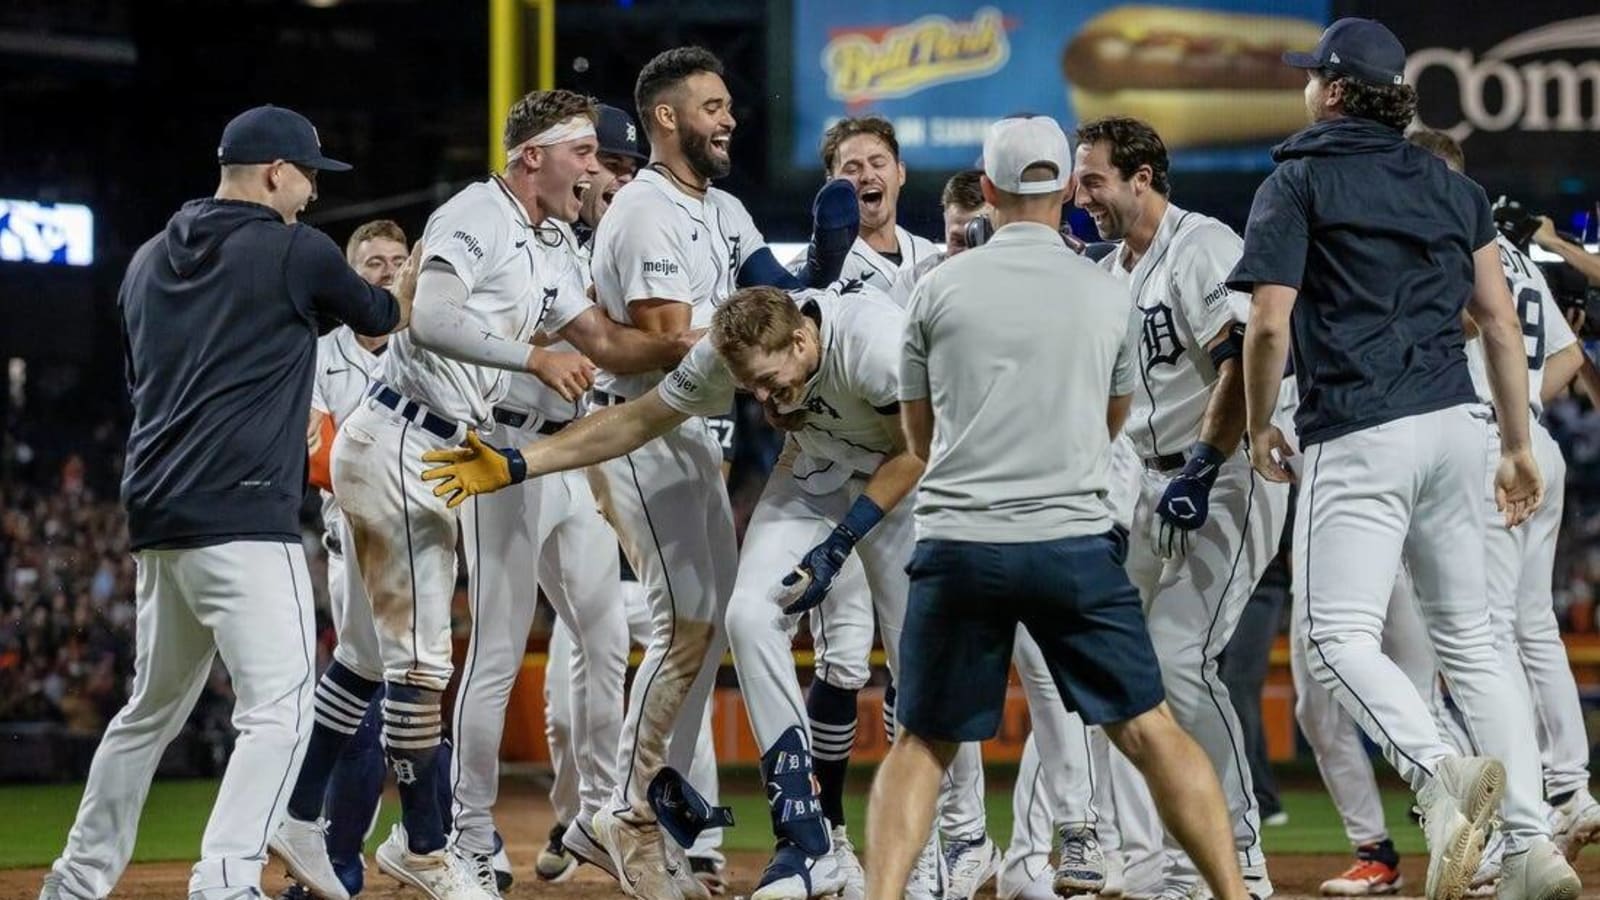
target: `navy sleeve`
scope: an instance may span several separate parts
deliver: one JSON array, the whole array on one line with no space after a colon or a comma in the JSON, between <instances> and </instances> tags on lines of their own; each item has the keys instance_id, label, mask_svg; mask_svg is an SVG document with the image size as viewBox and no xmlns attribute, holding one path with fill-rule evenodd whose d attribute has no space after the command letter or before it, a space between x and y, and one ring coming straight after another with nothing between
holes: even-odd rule
<instances>
[{"instance_id":1,"label":"navy sleeve","mask_svg":"<svg viewBox=\"0 0 1600 900\"><path fill-rule=\"evenodd\" d=\"M1248 294L1259 283L1279 284L1299 289L1305 268L1309 230L1306 203L1294 172L1289 165L1281 165L1262 184L1256 192L1246 228L1242 255L1227 279L1227 287Z\"/></svg>"},{"instance_id":2,"label":"navy sleeve","mask_svg":"<svg viewBox=\"0 0 1600 900\"><path fill-rule=\"evenodd\" d=\"M373 336L388 334L399 321L399 304L387 290L370 285L358 276L348 264L334 242L323 233L306 225L294 228L285 265L285 279L291 293L298 302L305 302L307 312L323 322L332 321L347 324L359 334Z\"/></svg>"},{"instance_id":3,"label":"navy sleeve","mask_svg":"<svg viewBox=\"0 0 1600 900\"><path fill-rule=\"evenodd\" d=\"M1493 220L1493 213L1485 192L1479 183L1469 181L1471 188L1470 192L1471 214L1467 220L1473 224L1472 247L1475 251L1496 240L1498 232Z\"/></svg>"}]
</instances>

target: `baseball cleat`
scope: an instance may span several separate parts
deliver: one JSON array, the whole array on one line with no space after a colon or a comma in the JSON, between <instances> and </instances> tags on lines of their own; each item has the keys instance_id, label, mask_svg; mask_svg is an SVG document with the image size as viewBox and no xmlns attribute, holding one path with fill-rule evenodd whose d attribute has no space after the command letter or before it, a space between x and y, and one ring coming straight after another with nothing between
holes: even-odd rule
<instances>
[{"instance_id":1,"label":"baseball cleat","mask_svg":"<svg viewBox=\"0 0 1600 900\"><path fill-rule=\"evenodd\" d=\"M539 853L535 866L536 875L543 880L553 882L560 882L572 877L580 863L578 858L568 850L564 844L564 835L573 826L557 823L550 831L547 844Z\"/></svg>"},{"instance_id":2,"label":"baseball cleat","mask_svg":"<svg viewBox=\"0 0 1600 900\"><path fill-rule=\"evenodd\" d=\"M1114 899L1123 897L1126 892L1126 870L1124 857L1119 850L1104 851L1105 873L1105 880L1104 885L1098 893L1100 897Z\"/></svg>"},{"instance_id":3,"label":"baseball cleat","mask_svg":"<svg viewBox=\"0 0 1600 900\"><path fill-rule=\"evenodd\" d=\"M375 855L379 870L402 883L419 889L432 900L493 900L497 895L484 890L467 869L450 850L444 848L425 854L414 853L410 851L403 825L395 824L390 835L379 847Z\"/></svg>"},{"instance_id":4,"label":"baseball cleat","mask_svg":"<svg viewBox=\"0 0 1600 900\"><path fill-rule=\"evenodd\" d=\"M689 856L688 861L691 874L713 896L721 896L727 892L728 885L724 874L725 864L719 857L708 856Z\"/></svg>"},{"instance_id":5,"label":"baseball cleat","mask_svg":"<svg viewBox=\"0 0 1600 900\"><path fill-rule=\"evenodd\" d=\"M948 885L948 874L945 868L945 859L940 851L938 834L931 835L921 852L911 873L906 892L906 900L942 900Z\"/></svg>"},{"instance_id":6,"label":"baseball cleat","mask_svg":"<svg viewBox=\"0 0 1600 900\"><path fill-rule=\"evenodd\" d=\"M349 893L335 872L329 859L326 844L326 823L321 820L301 821L286 814L268 842L269 850L283 861L291 878L307 888L312 895L323 900L349 900Z\"/></svg>"},{"instance_id":7,"label":"baseball cleat","mask_svg":"<svg viewBox=\"0 0 1600 900\"><path fill-rule=\"evenodd\" d=\"M507 854L502 836L497 830L494 834L494 851L491 862L495 877L496 887L502 893L508 890L513 883L514 877L511 864Z\"/></svg>"},{"instance_id":8,"label":"baseball cleat","mask_svg":"<svg viewBox=\"0 0 1600 900\"><path fill-rule=\"evenodd\" d=\"M833 845L833 853L844 881L844 885L839 892L840 900L865 900L865 884L864 871L845 827L841 825L833 828L831 834Z\"/></svg>"},{"instance_id":9,"label":"baseball cleat","mask_svg":"<svg viewBox=\"0 0 1600 900\"><path fill-rule=\"evenodd\" d=\"M806 900L839 894L845 886L845 873L841 870L836 855L831 851L820 856L811 857L794 845L785 841L778 846L763 873L756 889L750 896L750 900Z\"/></svg>"},{"instance_id":10,"label":"baseball cleat","mask_svg":"<svg viewBox=\"0 0 1600 900\"><path fill-rule=\"evenodd\" d=\"M1106 886L1106 865L1095 831L1088 825L1061 826L1058 830L1060 846L1057 865L1052 880L1053 891L1060 897L1099 893Z\"/></svg>"},{"instance_id":11,"label":"baseball cleat","mask_svg":"<svg viewBox=\"0 0 1600 900\"><path fill-rule=\"evenodd\" d=\"M1019 864L1003 865L997 878L996 895L999 900L1056 900L1057 896L1052 887L1053 874L1048 866L1042 867L1038 874L1029 878L1026 872L1026 866Z\"/></svg>"},{"instance_id":12,"label":"baseball cleat","mask_svg":"<svg viewBox=\"0 0 1600 900\"><path fill-rule=\"evenodd\" d=\"M1576 900L1582 889L1580 880L1557 846L1547 838L1534 838L1523 852L1505 855L1496 895L1500 900Z\"/></svg>"},{"instance_id":13,"label":"baseball cleat","mask_svg":"<svg viewBox=\"0 0 1600 900\"><path fill-rule=\"evenodd\" d=\"M609 856L614 871L619 875L618 882L625 894L645 900L685 900L677 882L676 866L666 852L660 827L655 823L637 825L623 821L609 809L602 809L594 814L592 821L594 836Z\"/></svg>"},{"instance_id":14,"label":"baseball cleat","mask_svg":"<svg viewBox=\"0 0 1600 900\"><path fill-rule=\"evenodd\" d=\"M1327 896L1377 896L1397 893L1405 883L1397 866L1382 860L1361 855L1364 848L1358 848L1357 858L1354 863L1339 875L1320 883L1320 894Z\"/></svg>"},{"instance_id":15,"label":"baseball cleat","mask_svg":"<svg viewBox=\"0 0 1600 900\"><path fill-rule=\"evenodd\" d=\"M1430 854L1425 891L1428 900L1461 900L1479 864L1490 821L1498 811L1506 780L1505 768L1498 760L1482 757L1449 757L1440 761L1433 776L1417 794Z\"/></svg>"},{"instance_id":16,"label":"baseball cleat","mask_svg":"<svg viewBox=\"0 0 1600 900\"><path fill-rule=\"evenodd\" d=\"M663 834L663 847L667 857L674 881L685 900L711 900L710 886L696 876L685 849L669 836Z\"/></svg>"},{"instance_id":17,"label":"baseball cleat","mask_svg":"<svg viewBox=\"0 0 1600 900\"><path fill-rule=\"evenodd\" d=\"M986 834L975 840L949 840L944 850L945 866L948 879L944 896L947 900L972 900L976 893L997 874L1001 860L1001 851Z\"/></svg>"},{"instance_id":18,"label":"baseball cleat","mask_svg":"<svg viewBox=\"0 0 1600 900\"><path fill-rule=\"evenodd\" d=\"M1569 862L1576 860L1583 847L1600 839L1600 804L1587 789L1575 792L1572 797L1560 806L1554 808L1554 816L1552 821L1553 841Z\"/></svg>"},{"instance_id":19,"label":"baseball cleat","mask_svg":"<svg viewBox=\"0 0 1600 900\"><path fill-rule=\"evenodd\" d=\"M592 821L586 825L582 817L572 823L562 837L563 849L574 856L582 863L586 863L596 867L614 879L620 880L607 850L600 844L591 827Z\"/></svg>"},{"instance_id":20,"label":"baseball cleat","mask_svg":"<svg viewBox=\"0 0 1600 900\"><path fill-rule=\"evenodd\" d=\"M1255 900L1267 900L1274 895L1274 888L1264 862L1256 865L1247 865L1241 862L1241 874L1249 895Z\"/></svg>"},{"instance_id":21,"label":"baseball cleat","mask_svg":"<svg viewBox=\"0 0 1600 900\"><path fill-rule=\"evenodd\" d=\"M485 894L498 899L501 896L493 863L494 853L479 854L457 846L449 849L459 867L465 870L472 879Z\"/></svg>"}]
</instances>

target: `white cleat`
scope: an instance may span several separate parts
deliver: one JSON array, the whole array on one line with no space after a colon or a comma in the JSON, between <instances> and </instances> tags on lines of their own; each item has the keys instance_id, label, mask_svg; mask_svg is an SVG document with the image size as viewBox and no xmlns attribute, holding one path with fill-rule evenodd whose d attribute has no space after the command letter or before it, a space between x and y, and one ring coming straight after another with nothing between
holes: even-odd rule
<instances>
[{"instance_id":1,"label":"white cleat","mask_svg":"<svg viewBox=\"0 0 1600 900\"><path fill-rule=\"evenodd\" d=\"M1241 862L1241 873L1248 892L1254 900L1267 900L1274 895L1274 888L1267 870L1265 863L1254 865L1245 865Z\"/></svg>"},{"instance_id":2,"label":"white cleat","mask_svg":"<svg viewBox=\"0 0 1600 900\"><path fill-rule=\"evenodd\" d=\"M1041 867L1039 873L1030 878L1026 871L1028 867L1024 861L1007 861L1003 863L997 878L996 895L1000 900L1057 900L1052 885L1054 875L1047 863Z\"/></svg>"},{"instance_id":3,"label":"white cleat","mask_svg":"<svg viewBox=\"0 0 1600 900\"><path fill-rule=\"evenodd\" d=\"M838 859L833 850L816 857L808 856L796 846L785 843L778 847L761 877L761 883L750 896L750 900L811 900L840 894L845 885L845 873L841 871Z\"/></svg>"},{"instance_id":4,"label":"white cleat","mask_svg":"<svg viewBox=\"0 0 1600 900\"><path fill-rule=\"evenodd\" d=\"M619 875L618 882L625 894L644 900L685 900L677 882L676 867L666 852L660 827L656 824L636 825L623 821L610 810L603 808L593 816L592 823L595 838L608 854L613 868Z\"/></svg>"},{"instance_id":5,"label":"white cleat","mask_svg":"<svg viewBox=\"0 0 1600 900\"><path fill-rule=\"evenodd\" d=\"M696 877L686 851L670 836L663 834L663 847L672 870L674 881L685 900L712 900L712 894L708 885Z\"/></svg>"},{"instance_id":6,"label":"white cleat","mask_svg":"<svg viewBox=\"0 0 1600 900\"><path fill-rule=\"evenodd\" d=\"M1102 892L1106 885L1106 863L1095 831L1088 825L1064 826L1058 829L1060 849L1052 884L1054 892L1058 897L1070 897L1083 894L1094 894Z\"/></svg>"},{"instance_id":7,"label":"white cleat","mask_svg":"<svg viewBox=\"0 0 1600 900\"><path fill-rule=\"evenodd\" d=\"M906 891L906 900L943 900L948 884L948 876L943 855L940 851L938 834L931 835L921 852L912 870Z\"/></svg>"},{"instance_id":8,"label":"white cleat","mask_svg":"<svg viewBox=\"0 0 1600 900\"><path fill-rule=\"evenodd\" d=\"M1461 900L1467 890L1479 864L1490 821L1498 811L1506 781L1505 767L1498 760L1482 757L1449 757L1439 761L1433 778L1418 792L1417 797L1430 854L1424 894L1430 900Z\"/></svg>"},{"instance_id":9,"label":"white cleat","mask_svg":"<svg viewBox=\"0 0 1600 900\"><path fill-rule=\"evenodd\" d=\"M486 893L451 851L443 848L426 854L414 853L410 851L403 825L395 824L390 835L379 847L375 855L379 870L404 884L417 888L433 900L493 900L494 894Z\"/></svg>"},{"instance_id":10,"label":"white cleat","mask_svg":"<svg viewBox=\"0 0 1600 900\"><path fill-rule=\"evenodd\" d=\"M615 879L620 880L608 852L599 842L592 829L592 821L587 825L581 817L570 825L562 838L562 844L565 851L580 861L594 866Z\"/></svg>"},{"instance_id":11,"label":"white cleat","mask_svg":"<svg viewBox=\"0 0 1600 900\"><path fill-rule=\"evenodd\" d=\"M838 826L832 829L833 852L838 868L843 879L843 884L838 893L840 900L865 900L865 884L864 871L853 845L844 826Z\"/></svg>"},{"instance_id":12,"label":"white cleat","mask_svg":"<svg viewBox=\"0 0 1600 900\"><path fill-rule=\"evenodd\" d=\"M1554 809L1554 817L1552 823L1553 841L1569 862L1575 861L1584 847L1600 839L1600 805L1589 790L1578 790L1567 802Z\"/></svg>"},{"instance_id":13,"label":"white cleat","mask_svg":"<svg viewBox=\"0 0 1600 900\"><path fill-rule=\"evenodd\" d=\"M457 846L449 849L457 865L465 871L484 893L498 900L501 896L494 864L494 853L484 854L474 853Z\"/></svg>"},{"instance_id":14,"label":"white cleat","mask_svg":"<svg viewBox=\"0 0 1600 900\"><path fill-rule=\"evenodd\" d=\"M950 840L944 850L946 871L948 880L944 897L948 900L971 900L981 888L997 875L1001 861L1001 852L995 843L986 834L977 840Z\"/></svg>"},{"instance_id":15,"label":"white cleat","mask_svg":"<svg viewBox=\"0 0 1600 900\"><path fill-rule=\"evenodd\" d=\"M1580 880L1556 845L1548 839L1540 837L1533 840L1523 852L1507 855L1503 858L1500 878L1496 895L1499 900L1577 900L1582 888Z\"/></svg>"},{"instance_id":16,"label":"white cleat","mask_svg":"<svg viewBox=\"0 0 1600 900\"><path fill-rule=\"evenodd\" d=\"M326 823L321 820L301 822L286 813L281 823L268 842L269 850L283 861L291 878L303 885L315 896L324 900L349 900L349 893L334 871L328 855L326 843Z\"/></svg>"}]
</instances>

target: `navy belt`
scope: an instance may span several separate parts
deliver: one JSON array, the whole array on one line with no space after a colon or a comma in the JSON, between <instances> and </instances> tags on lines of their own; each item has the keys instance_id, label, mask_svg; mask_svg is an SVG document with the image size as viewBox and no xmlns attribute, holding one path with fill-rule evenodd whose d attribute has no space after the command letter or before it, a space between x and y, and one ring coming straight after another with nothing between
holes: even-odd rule
<instances>
[{"instance_id":1,"label":"navy belt","mask_svg":"<svg viewBox=\"0 0 1600 900\"><path fill-rule=\"evenodd\" d=\"M1182 468L1188 460L1182 453L1174 453L1149 457L1145 457L1142 461L1144 466L1148 470L1162 473Z\"/></svg>"},{"instance_id":2,"label":"navy belt","mask_svg":"<svg viewBox=\"0 0 1600 900\"><path fill-rule=\"evenodd\" d=\"M415 401L409 399L381 382L376 382L369 392L369 396L378 402L442 440L452 440L456 438L459 429L457 424L439 416Z\"/></svg>"},{"instance_id":3,"label":"navy belt","mask_svg":"<svg viewBox=\"0 0 1600 900\"><path fill-rule=\"evenodd\" d=\"M627 398L612 394L597 389L592 391L592 396L597 405L606 406L615 406L627 402Z\"/></svg>"},{"instance_id":4,"label":"navy belt","mask_svg":"<svg viewBox=\"0 0 1600 900\"><path fill-rule=\"evenodd\" d=\"M520 412L503 407L494 407L492 414L495 421L514 429L521 429L531 417L529 414ZM537 430L538 434L548 436L556 434L571 424L571 420L545 420Z\"/></svg>"}]
</instances>

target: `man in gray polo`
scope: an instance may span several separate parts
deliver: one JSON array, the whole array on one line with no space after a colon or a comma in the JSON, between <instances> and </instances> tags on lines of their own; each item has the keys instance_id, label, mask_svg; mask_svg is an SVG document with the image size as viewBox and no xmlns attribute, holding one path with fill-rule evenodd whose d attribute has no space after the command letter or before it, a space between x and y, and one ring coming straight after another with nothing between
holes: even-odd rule
<instances>
[{"instance_id":1,"label":"man in gray polo","mask_svg":"<svg viewBox=\"0 0 1600 900\"><path fill-rule=\"evenodd\" d=\"M990 242L943 264L917 283L910 302L900 381L901 414L910 449L928 464L913 509L916 533L896 708L901 731L874 781L868 816L868 900L899 899L931 821L941 776L959 743L993 738L1000 720L1016 628L1023 624L1040 647L1065 702L1091 724L1101 725L1145 776L1167 826L1201 870L1218 900L1243 900L1248 895L1239 871L1220 787L1202 750L1176 724L1164 702L1159 669L1136 593L1126 576L1108 505L1110 437L1118 432L1130 406L1135 364L1123 341L1135 312L1125 287L1068 248L1057 233L1073 156L1066 136L1052 118L1018 117L996 122L985 139L982 190L998 229Z\"/></svg>"}]
</instances>

